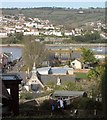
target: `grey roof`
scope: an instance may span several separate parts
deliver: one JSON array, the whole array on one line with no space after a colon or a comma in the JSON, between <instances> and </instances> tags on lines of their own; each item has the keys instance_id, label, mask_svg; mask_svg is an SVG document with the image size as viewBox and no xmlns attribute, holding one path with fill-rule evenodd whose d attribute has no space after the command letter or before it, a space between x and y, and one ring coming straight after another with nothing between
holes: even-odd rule
<instances>
[{"instance_id":1,"label":"grey roof","mask_svg":"<svg viewBox=\"0 0 107 120\"><path fill-rule=\"evenodd\" d=\"M2 80L20 80L21 82L22 79L19 74L15 73L2 73L4 74L0 74L1 81Z\"/></svg>"},{"instance_id":2,"label":"grey roof","mask_svg":"<svg viewBox=\"0 0 107 120\"><path fill-rule=\"evenodd\" d=\"M45 84L49 82L49 81L53 81L56 85L57 81L58 76L61 80L61 83L64 84L66 82L64 81L75 82L75 75L41 75L41 77L40 77L42 82Z\"/></svg>"},{"instance_id":3,"label":"grey roof","mask_svg":"<svg viewBox=\"0 0 107 120\"><path fill-rule=\"evenodd\" d=\"M54 67L49 70L49 74L66 74L69 69L72 69L70 68L58 67Z\"/></svg>"},{"instance_id":4,"label":"grey roof","mask_svg":"<svg viewBox=\"0 0 107 120\"><path fill-rule=\"evenodd\" d=\"M41 74L43 74L47 72L48 74L48 72L51 67L41 67L43 68L38 68L37 71Z\"/></svg>"},{"instance_id":5,"label":"grey roof","mask_svg":"<svg viewBox=\"0 0 107 120\"><path fill-rule=\"evenodd\" d=\"M38 68L37 71L41 74L58 74L61 75L59 74L63 75L66 74L68 70L72 70L74 68L64 67L41 67L43 68Z\"/></svg>"},{"instance_id":6,"label":"grey roof","mask_svg":"<svg viewBox=\"0 0 107 120\"><path fill-rule=\"evenodd\" d=\"M68 97L73 96L83 96L84 92L85 91L67 91L61 90L63 91L56 91L53 93L53 97L54 96L58 97L56 96L65 97L63 96L67 97L70 96Z\"/></svg>"}]
</instances>

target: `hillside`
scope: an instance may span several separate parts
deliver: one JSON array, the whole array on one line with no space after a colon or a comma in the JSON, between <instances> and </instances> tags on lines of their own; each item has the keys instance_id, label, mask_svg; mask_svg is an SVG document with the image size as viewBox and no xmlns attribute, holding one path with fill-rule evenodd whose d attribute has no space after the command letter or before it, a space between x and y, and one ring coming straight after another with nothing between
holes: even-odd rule
<instances>
[{"instance_id":1,"label":"hillside","mask_svg":"<svg viewBox=\"0 0 107 120\"><path fill-rule=\"evenodd\" d=\"M27 17L35 17L43 19L47 19L51 22L56 25L63 25L69 29L70 28L76 27L79 26L79 27L84 26L85 23L88 22L100 20L104 21L105 17L104 18L105 14L105 9L103 8L97 8L81 9L83 8L77 9L73 9L57 8L51 8L45 7L47 8L26 8L20 9L16 8L10 9L12 8L5 9L7 8L3 9L2 10L3 15L10 15L8 14L14 15L23 14ZM80 12L82 11L83 13Z\"/></svg>"}]
</instances>

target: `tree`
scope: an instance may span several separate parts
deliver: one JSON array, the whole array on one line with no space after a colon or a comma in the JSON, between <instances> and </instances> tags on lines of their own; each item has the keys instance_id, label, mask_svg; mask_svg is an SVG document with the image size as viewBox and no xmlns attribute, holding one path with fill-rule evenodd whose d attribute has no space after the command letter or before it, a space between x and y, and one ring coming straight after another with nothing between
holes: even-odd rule
<instances>
[{"instance_id":1,"label":"tree","mask_svg":"<svg viewBox=\"0 0 107 120\"><path fill-rule=\"evenodd\" d=\"M88 72L88 76L91 81L90 80L90 84L92 82L91 86L90 86L92 91L93 97L101 97L101 91L102 79L105 69L105 67L101 65L98 66L92 69Z\"/></svg>"},{"instance_id":2,"label":"tree","mask_svg":"<svg viewBox=\"0 0 107 120\"><path fill-rule=\"evenodd\" d=\"M35 41L34 38L30 37L28 37L24 42L24 47L22 53L22 57L25 65L30 68L30 71L32 67L34 62L35 62L36 67L37 67L41 66L42 62L46 59L48 54L47 55L48 52L46 50L44 45L40 43Z\"/></svg>"},{"instance_id":3,"label":"tree","mask_svg":"<svg viewBox=\"0 0 107 120\"><path fill-rule=\"evenodd\" d=\"M54 89L55 85L56 84L52 81L49 81L47 84L47 86L53 89Z\"/></svg>"},{"instance_id":4,"label":"tree","mask_svg":"<svg viewBox=\"0 0 107 120\"><path fill-rule=\"evenodd\" d=\"M105 66L105 71L102 77L102 95L103 105L104 115L104 119L107 120L107 63Z\"/></svg>"},{"instance_id":5,"label":"tree","mask_svg":"<svg viewBox=\"0 0 107 120\"><path fill-rule=\"evenodd\" d=\"M14 37L15 35L16 37L16 39L20 41L23 39L23 33L22 32L20 33L15 33Z\"/></svg>"},{"instance_id":6,"label":"tree","mask_svg":"<svg viewBox=\"0 0 107 120\"><path fill-rule=\"evenodd\" d=\"M87 63L93 64L97 61L92 50L88 49L82 48L81 60L84 64Z\"/></svg>"}]
</instances>

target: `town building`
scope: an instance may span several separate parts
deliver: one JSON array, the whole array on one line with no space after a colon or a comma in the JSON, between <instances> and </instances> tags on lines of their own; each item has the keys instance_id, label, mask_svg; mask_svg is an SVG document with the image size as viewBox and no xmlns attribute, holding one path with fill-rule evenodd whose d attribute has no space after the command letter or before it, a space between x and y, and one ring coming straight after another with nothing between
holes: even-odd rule
<instances>
[{"instance_id":1,"label":"town building","mask_svg":"<svg viewBox=\"0 0 107 120\"><path fill-rule=\"evenodd\" d=\"M71 67L75 69L82 69L82 64L80 60L76 59L75 60L71 62Z\"/></svg>"}]
</instances>

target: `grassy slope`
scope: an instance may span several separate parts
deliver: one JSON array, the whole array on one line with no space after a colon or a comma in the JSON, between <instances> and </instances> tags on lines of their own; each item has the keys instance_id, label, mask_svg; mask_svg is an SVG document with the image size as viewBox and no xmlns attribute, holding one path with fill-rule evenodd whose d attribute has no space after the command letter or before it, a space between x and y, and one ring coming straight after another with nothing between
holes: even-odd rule
<instances>
[{"instance_id":1,"label":"grassy slope","mask_svg":"<svg viewBox=\"0 0 107 120\"><path fill-rule=\"evenodd\" d=\"M4 14L10 14L19 15L17 14L22 13L26 15L24 16L32 17L36 17L44 19L49 19L52 23L60 25L58 24L62 24L66 26L67 27L75 27L79 25L79 26L84 25L84 23L92 21L100 20L104 20L105 18L104 19L105 12L104 14L104 9L97 9L99 8L93 9L87 9L83 10L84 12L84 14L78 14L78 11L80 10L74 9L66 9L68 10L63 9L59 8L61 9L55 8L31 8L27 9L12 9L14 10L10 9L3 9L2 12Z\"/></svg>"}]
</instances>

